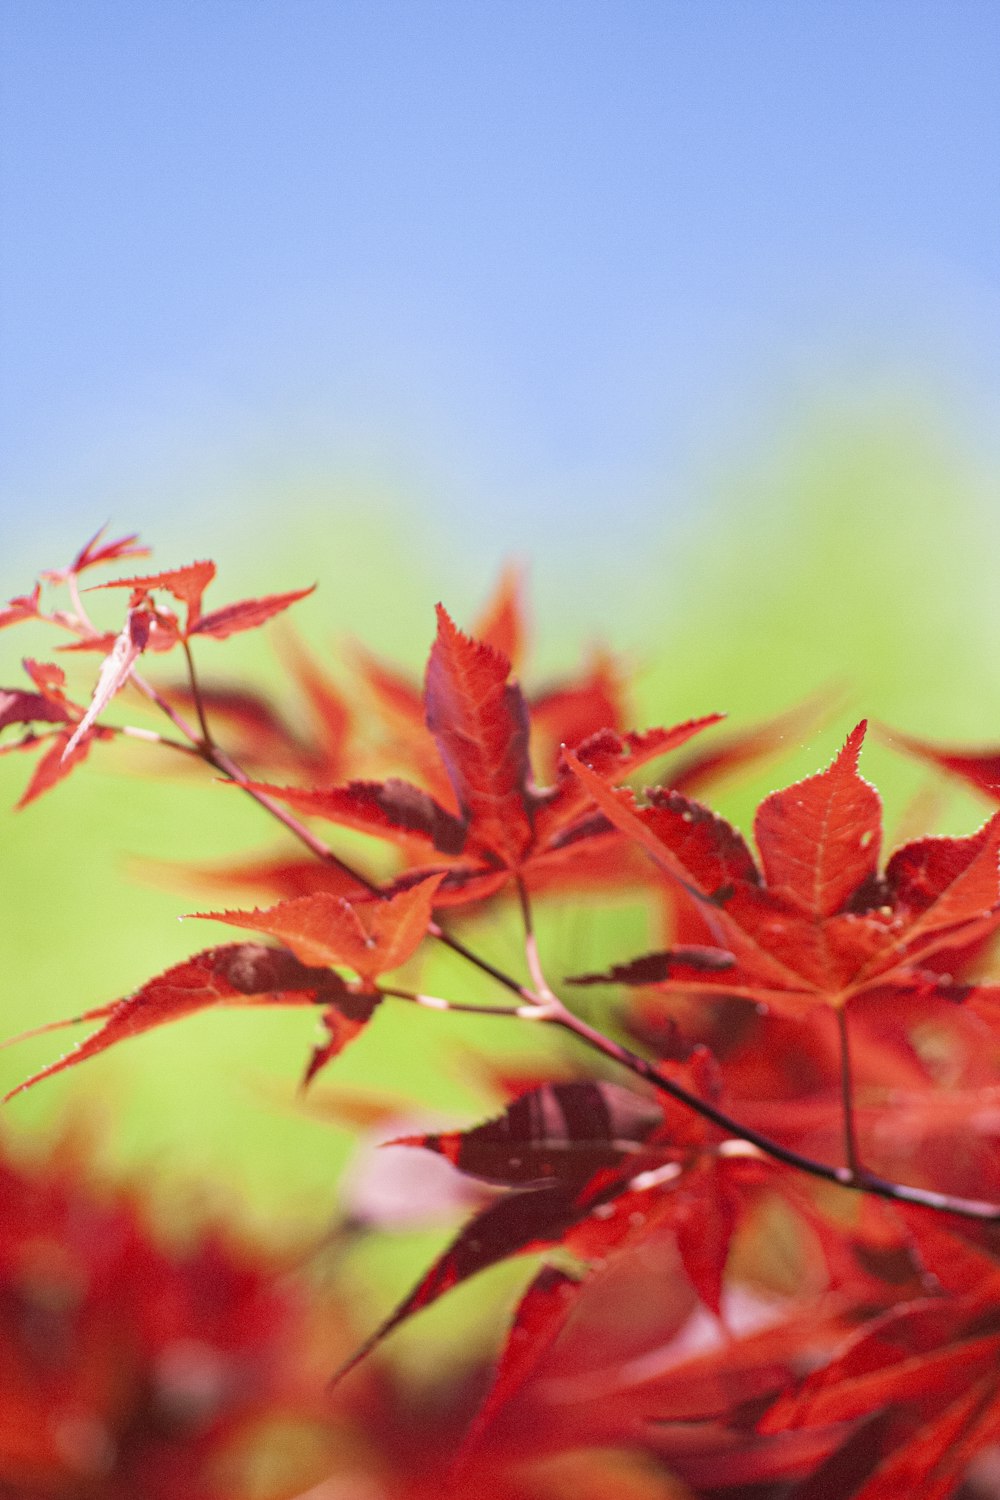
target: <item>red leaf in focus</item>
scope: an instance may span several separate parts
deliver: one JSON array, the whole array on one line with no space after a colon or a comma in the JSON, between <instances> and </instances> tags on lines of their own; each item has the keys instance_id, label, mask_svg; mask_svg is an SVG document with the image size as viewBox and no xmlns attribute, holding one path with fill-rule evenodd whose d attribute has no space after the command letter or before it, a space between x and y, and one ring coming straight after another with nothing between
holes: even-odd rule
<instances>
[{"instance_id":1,"label":"red leaf in focus","mask_svg":"<svg viewBox=\"0 0 1000 1500\"><path fill-rule=\"evenodd\" d=\"M234 603L202 616L187 628L189 635L209 635L217 639L224 639L235 633L257 628L298 601L314 593L316 584L305 589Z\"/></svg>"},{"instance_id":2,"label":"red leaf in focus","mask_svg":"<svg viewBox=\"0 0 1000 1500\"><path fill-rule=\"evenodd\" d=\"M863 720L854 730L829 768L766 798L756 812L754 831L766 882L772 893L786 896L818 919L828 917L845 907L848 901L877 872L881 830L881 799L873 786L858 775L857 764L867 725Z\"/></svg>"},{"instance_id":3,"label":"red leaf in focus","mask_svg":"<svg viewBox=\"0 0 1000 1500\"><path fill-rule=\"evenodd\" d=\"M436 741L463 816L470 825L470 837L477 846L511 867L517 865L532 839L529 810L528 712L519 688L508 682L510 663L490 647L459 632L442 606L438 606L438 633L427 668L425 699L427 725Z\"/></svg>"},{"instance_id":4,"label":"red leaf in focus","mask_svg":"<svg viewBox=\"0 0 1000 1500\"><path fill-rule=\"evenodd\" d=\"M135 576L113 580L97 586L101 588L130 588L137 597L136 603L156 589L165 590L187 606L187 629L189 633L200 617L203 594L216 575L216 565L210 561L201 561L177 569L144 576Z\"/></svg>"},{"instance_id":5,"label":"red leaf in focus","mask_svg":"<svg viewBox=\"0 0 1000 1500\"><path fill-rule=\"evenodd\" d=\"M343 1000L350 1008L357 999L330 970L307 967L289 952L246 942L207 949L165 971L128 997L103 1005L70 1019L53 1022L26 1033L14 1041L91 1020L102 1020L105 1024L67 1054L18 1085L5 1097L10 1098L40 1081L101 1052L118 1042L214 1005L337 1005Z\"/></svg>"},{"instance_id":6,"label":"red leaf in focus","mask_svg":"<svg viewBox=\"0 0 1000 1500\"><path fill-rule=\"evenodd\" d=\"M197 917L266 933L289 947L303 963L311 965L333 964L351 966L363 981L370 983L381 973L399 966L414 953L425 935L432 916L434 896L442 877L438 874L391 898L352 902L324 891L287 900L265 910L197 913Z\"/></svg>"},{"instance_id":7,"label":"red leaf in focus","mask_svg":"<svg viewBox=\"0 0 1000 1500\"><path fill-rule=\"evenodd\" d=\"M756 821L766 881L738 832L708 810L672 791L650 790L648 806L640 806L630 793L616 790L572 752L567 762L610 823L636 840L669 877L689 920L684 937L699 931L737 960L733 968L688 979L664 979L663 986L740 995L797 1017L818 1002L838 1008L853 996L888 985L914 995L927 993L926 962L935 955L979 941L1000 926L1000 815L965 839L919 841L895 852L880 879L876 867L879 827L877 794L856 774L855 763L862 732L860 725L830 768L764 800Z\"/></svg>"}]
</instances>

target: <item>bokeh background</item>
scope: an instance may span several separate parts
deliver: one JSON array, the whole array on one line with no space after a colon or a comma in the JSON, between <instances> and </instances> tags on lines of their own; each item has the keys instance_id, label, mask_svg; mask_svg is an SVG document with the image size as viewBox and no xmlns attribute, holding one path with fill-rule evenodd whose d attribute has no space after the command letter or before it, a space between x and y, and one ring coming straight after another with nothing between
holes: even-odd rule
<instances>
[{"instance_id":1,"label":"bokeh background","mask_svg":"<svg viewBox=\"0 0 1000 1500\"><path fill-rule=\"evenodd\" d=\"M1000 14L987 0L704 1L206 0L196 6L137 0L0 0L0 468L0 592L5 599L68 558L100 523L143 533L163 567L210 554L221 564L216 600L321 583L298 617L305 635L334 659L348 633L420 670L440 597L468 624L509 558L530 578L537 682L601 639L637 671L636 717L649 724L724 707L741 725L822 692L835 707L780 765L721 795L724 810L743 819L766 787L816 768L862 712L922 735L1000 741L998 541ZM105 1002L206 940L173 919L200 902L148 871L151 860L209 859L268 843L255 814L209 788L114 768L96 764L25 813L5 818L0 959L4 1033ZM109 1160L193 1180L222 1177L252 1217L323 1223L350 1143L345 1131L297 1112L291 1096L311 1030L300 1016L207 1016L125 1047L9 1106L9 1130L31 1135L71 1108L100 1112ZM480 1035L445 1018L393 1016L338 1064L345 1084L396 1088L425 1107L468 1112L477 1095L458 1058ZM865 759L897 820L925 788L923 775L875 744ZM63 1045L53 1038L0 1054L7 1086ZM934 810L964 832L982 811L951 793ZM5 806L16 800L28 767L20 755L0 761ZM281 688L274 656L236 652L242 670ZM605 929L552 916L552 946ZM3 683L16 681L22 641L0 636Z\"/></svg>"}]
</instances>

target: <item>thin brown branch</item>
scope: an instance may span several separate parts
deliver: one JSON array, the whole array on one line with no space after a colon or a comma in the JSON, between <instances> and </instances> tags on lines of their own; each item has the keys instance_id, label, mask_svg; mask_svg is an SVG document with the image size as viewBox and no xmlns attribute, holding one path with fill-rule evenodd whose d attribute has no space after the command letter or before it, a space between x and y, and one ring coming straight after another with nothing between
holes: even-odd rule
<instances>
[{"instance_id":1,"label":"thin brown branch","mask_svg":"<svg viewBox=\"0 0 1000 1500\"><path fill-rule=\"evenodd\" d=\"M189 641L182 637L182 646L186 661L190 687L201 731L202 742L206 748L211 748L215 743L209 727L204 703Z\"/></svg>"}]
</instances>

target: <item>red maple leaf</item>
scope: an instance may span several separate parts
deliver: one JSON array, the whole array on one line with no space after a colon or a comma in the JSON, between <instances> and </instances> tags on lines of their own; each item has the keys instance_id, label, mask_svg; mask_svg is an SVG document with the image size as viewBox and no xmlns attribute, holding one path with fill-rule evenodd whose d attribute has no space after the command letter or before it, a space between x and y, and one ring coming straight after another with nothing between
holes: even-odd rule
<instances>
[{"instance_id":1,"label":"red maple leaf","mask_svg":"<svg viewBox=\"0 0 1000 1500\"><path fill-rule=\"evenodd\" d=\"M419 863L401 882L405 886L435 871L445 875L437 895L438 904L464 904L495 893L516 876L544 884L583 869L589 881L599 877L605 855L612 855L614 877L620 877L619 839L606 819L591 816L588 797L564 766L553 786L540 792L533 784L528 755L529 709L504 657L487 645L463 634L439 606L438 633L428 664L425 694L426 718L452 793L453 806L446 806L430 792L395 777L381 782L355 781L333 788L295 788L253 783L254 788L304 813L322 817L400 843ZM720 718L714 715L642 734L600 731L579 746L579 753L611 779L623 779L654 758L665 755ZM430 865L419 862L434 853L447 857Z\"/></svg>"},{"instance_id":2,"label":"red maple leaf","mask_svg":"<svg viewBox=\"0 0 1000 1500\"><path fill-rule=\"evenodd\" d=\"M880 874L881 803L875 790L857 774L857 761L865 726L860 724L828 770L764 799L754 820L760 867L740 834L715 813L673 791L652 791L643 807L630 792L615 789L577 756L567 756L572 768L605 817L642 846L679 895L684 936L702 936L733 959L733 965L682 979L663 978L663 985L743 996L792 1016L807 1015L818 1003L838 1009L862 995L890 988L895 993L927 993L929 962L995 931L1000 922L1000 814L968 838L925 838L899 848Z\"/></svg>"},{"instance_id":3,"label":"red maple leaf","mask_svg":"<svg viewBox=\"0 0 1000 1500\"><path fill-rule=\"evenodd\" d=\"M290 951L248 943L209 948L174 966L148 982L131 995L73 1017L36 1028L11 1041L90 1021L102 1021L103 1025L65 1055L38 1071L9 1092L8 1099L38 1082L94 1056L121 1041L207 1008L234 1005L325 1006L346 1023L367 1022L379 997L353 991L329 969L306 966ZM345 1042L361 1028L347 1026L339 1032Z\"/></svg>"}]
</instances>

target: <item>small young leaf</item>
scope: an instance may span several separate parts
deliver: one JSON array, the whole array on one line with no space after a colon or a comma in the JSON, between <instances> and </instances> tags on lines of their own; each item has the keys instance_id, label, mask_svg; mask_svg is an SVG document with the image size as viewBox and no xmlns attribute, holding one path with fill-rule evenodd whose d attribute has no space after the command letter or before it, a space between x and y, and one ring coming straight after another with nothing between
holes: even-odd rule
<instances>
[{"instance_id":1,"label":"small young leaf","mask_svg":"<svg viewBox=\"0 0 1000 1500\"><path fill-rule=\"evenodd\" d=\"M240 601L199 617L188 629L189 635L208 635L218 639L224 639L235 633L257 628L298 601L312 594L316 590L314 585L304 589L257 599Z\"/></svg>"}]
</instances>

